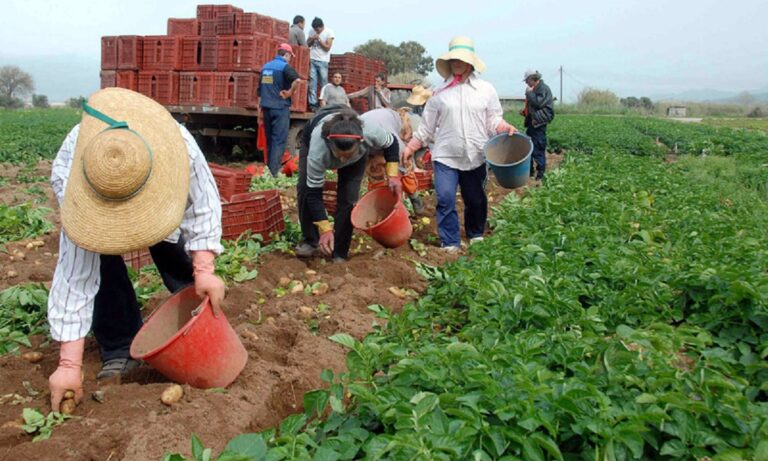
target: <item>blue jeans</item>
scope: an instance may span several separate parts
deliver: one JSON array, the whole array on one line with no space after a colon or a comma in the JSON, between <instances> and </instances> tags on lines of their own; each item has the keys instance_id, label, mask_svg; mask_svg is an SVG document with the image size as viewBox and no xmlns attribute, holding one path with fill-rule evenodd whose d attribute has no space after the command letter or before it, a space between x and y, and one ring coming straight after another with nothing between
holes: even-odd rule
<instances>
[{"instance_id":1,"label":"blue jeans","mask_svg":"<svg viewBox=\"0 0 768 461\"><path fill-rule=\"evenodd\" d=\"M446 166L438 161L433 161L434 184L437 197L436 220L437 218L438 233L442 246L459 246L461 241L459 221L456 209L456 191L459 186L464 204L464 225L467 238L479 237L483 235L487 216L487 199L483 185L487 175L487 169L485 163L474 170L464 171Z\"/></svg>"},{"instance_id":2,"label":"blue jeans","mask_svg":"<svg viewBox=\"0 0 768 461\"><path fill-rule=\"evenodd\" d=\"M536 179L542 179L546 170L546 150L547 138L546 133L547 129L547 125L542 125L535 128L531 126L527 128L526 133L531 139L533 146L532 156L536 167ZM534 166L532 163L531 170L531 176L534 176Z\"/></svg>"},{"instance_id":3,"label":"blue jeans","mask_svg":"<svg viewBox=\"0 0 768 461\"><path fill-rule=\"evenodd\" d=\"M311 106L318 106L318 78L319 80L319 86L321 90L328 82L328 70L329 62L316 60L310 60L309 81L308 104Z\"/></svg>"},{"instance_id":4,"label":"blue jeans","mask_svg":"<svg viewBox=\"0 0 768 461\"><path fill-rule=\"evenodd\" d=\"M279 174L281 165L282 157L286 147L290 122L290 108L284 108L276 109L268 108L263 108L263 121L267 144L267 160L269 169L273 177Z\"/></svg>"}]
</instances>

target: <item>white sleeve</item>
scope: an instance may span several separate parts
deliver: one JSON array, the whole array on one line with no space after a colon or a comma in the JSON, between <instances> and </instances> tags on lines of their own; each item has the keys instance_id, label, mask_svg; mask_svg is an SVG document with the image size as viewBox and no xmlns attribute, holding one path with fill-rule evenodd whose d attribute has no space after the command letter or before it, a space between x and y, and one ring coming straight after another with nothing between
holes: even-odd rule
<instances>
[{"instance_id":1,"label":"white sleeve","mask_svg":"<svg viewBox=\"0 0 768 461\"><path fill-rule=\"evenodd\" d=\"M417 130L412 136L421 142L423 146L426 146L434 140L434 135L437 127L438 115L439 117L438 110L439 101L435 97L428 99L422 114L422 119Z\"/></svg>"},{"instance_id":2,"label":"white sleeve","mask_svg":"<svg viewBox=\"0 0 768 461\"><path fill-rule=\"evenodd\" d=\"M329 84L327 84L322 87L319 98L317 99L324 100L326 99L326 90Z\"/></svg>"},{"instance_id":3,"label":"white sleeve","mask_svg":"<svg viewBox=\"0 0 768 461\"><path fill-rule=\"evenodd\" d=\"M492 85L488 84L488 99L486 107L486 117L485 126L487 134L492 137L497 134L497 128L499 124L503 119L503 110L497 93L495 89Z\"/></svg>"},{"instance_id":4,"label":"white sleeve","mask_svg":"<svg viewBox=\"0 0 768 461\"><path fill-rule=\"evenodd\" d=\"M72 163L80 127L78 123L69 133L64 140L52 164L51 181L51 185L55 195L60 205L63 200L69 174L71 170Z\"/></svg>"},{"instance_id":5,"label":"white sleeve","mask_svg":"<svg viewBox=\"0 0 768 461\"><path fill-rule=\"evenodd\" d=\"M222 210L218 190L205 158L194 139L187 129L180 125L180 129L188 150L190 161L190 178L188 202L180 228L186 242L185 247L186 251L210 250L219 255L224 250L221 244L222 228L221 222Z\"/></svg>"},{"instance_id":6,"label":"white sleeve","mask_svg":"<svg viewBox=\"0 0 768 461\"><path fill-rule=\"evenodd\" d=\"M62 231L60 235L59 250L59 255L48 299L48 319L51 336L58 341L72 341L85 337L90 330L93 318L94 300L99 288L100 280L100 255L83 249L77 246Z\"/></svg>"}]
</instances>

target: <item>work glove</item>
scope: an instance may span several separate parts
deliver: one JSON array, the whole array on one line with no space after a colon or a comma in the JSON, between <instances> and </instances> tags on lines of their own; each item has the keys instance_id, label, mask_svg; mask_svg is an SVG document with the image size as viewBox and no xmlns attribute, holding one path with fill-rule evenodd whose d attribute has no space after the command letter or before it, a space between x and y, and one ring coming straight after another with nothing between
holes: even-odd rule
<instances>
[{"instance_id":1,"label":"work glove","mask_svg":"<svg viewBox=\"0 0 768 461\"><path fill-rule=\"evenodd\" d=\"M60 348L60 357L58 367L55 371L49 378L49 387L51 394L51 406L53 412L60 412L60 404L66 391L70 390L75 392L75 402L78 403L82 400L83 395L82 378L82 364L85 339L82 338L74 341L62 342Z\"/></svg>"},{"instance_id":2,"label":"work glove","mask_svg":"<svg viewBox=\"0 0 768 461\"><path fill-rule=\"evenodd\" d=\"M208 296L210 300L214 316L218 317L222 306L225 293L225 284L221 279L214 275L214 264L215 254L210 251L193 251L192 253L194 282L196 294L201 298Z\"/></svg>"},{"instance_id":3,"label":"work glove","mask_svg":"<svg viewBox=\"0 0 768 461\"><path fill-rule=\"evenodd\" d=\"M334 233L332 229L320 234L319 241L319 247L325 256L331 256L333 252L334 248Z\"/></svg>"}]
</instances>

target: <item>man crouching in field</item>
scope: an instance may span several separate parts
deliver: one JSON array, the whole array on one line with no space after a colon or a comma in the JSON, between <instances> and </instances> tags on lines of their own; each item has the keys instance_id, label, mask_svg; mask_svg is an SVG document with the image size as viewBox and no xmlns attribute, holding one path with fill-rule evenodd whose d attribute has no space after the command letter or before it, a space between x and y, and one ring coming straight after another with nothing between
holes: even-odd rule
<instances>
[{"instance_id":1,"label":"man crouching in field","mask_svg":"<svg viewBox=\"0 0 768 461\"><path fill-rule=\"evenodd\" d=\"M84 107L83 119L67 136L53 163L51 183L61 208L62 228L58 260L49 296L48 317L52 337L61 343L58 368L49 378L52 410L57 411L66 390L74 391L77 402L83 395L81 374L85 337L92 328L101 349L102 369L97 378L102 379L126 372L138 365L129 355L131 342L142 325L140 309L121 254L148 247L168 289L174 292L193 282L198 296L209 296L215 312L219 312L225 290L224 282L214 275L214 256L221 252L221 207L217 188L201 151L188 131L179 125L161 105L143 95L121 88L108 88L94 93Z\"/></svg>"}]
</instances>

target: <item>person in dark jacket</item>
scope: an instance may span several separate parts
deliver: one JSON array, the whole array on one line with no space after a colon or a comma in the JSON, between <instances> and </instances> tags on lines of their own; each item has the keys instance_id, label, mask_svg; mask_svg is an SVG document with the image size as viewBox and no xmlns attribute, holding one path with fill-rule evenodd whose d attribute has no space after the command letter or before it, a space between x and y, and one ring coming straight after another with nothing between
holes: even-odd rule
<instances>
[{"instance_id":1,"label":"person in dark jacket","mask_svg":"<svg viewBox=\"0 0 768 461\"><path fill-rule=\"evenodd\" d=\"M551 90L543 81L539 72L534 70L527 70L524 75L524 82L527 84L525 106L521 113L525 118L526 133L531 139L533 143L533 158L536 168L535 173L532 165L530 176L535 176L537 180L543 179L546 169L546 149L547 139L546 135L547 125L554 119L554 102Z\"/></svg>"},{"instance_id":2,"label":"person in dark jacket","mask_svg":"<svg viewBox=\"0 0 768 461\"><path fill-rule=\"evenodd\" d=\"M291 45L284 43L279 46L276 57L262 67L258 90L259 100L267 143L267 159L269 170L274 177L280 172L281 162L287 142L290 120L291 97L297 88L300 81L298 72L288 64L294 55Z\"/></svg>"}]
</instances>

